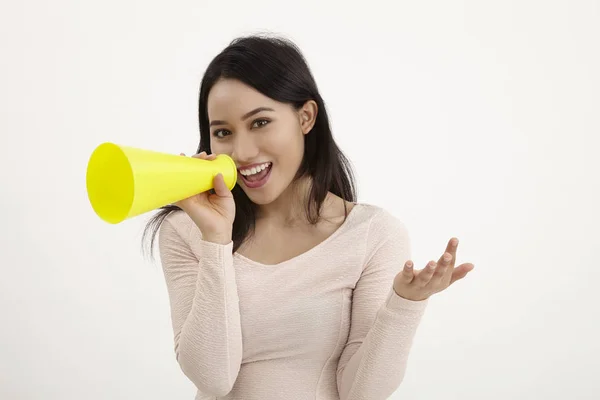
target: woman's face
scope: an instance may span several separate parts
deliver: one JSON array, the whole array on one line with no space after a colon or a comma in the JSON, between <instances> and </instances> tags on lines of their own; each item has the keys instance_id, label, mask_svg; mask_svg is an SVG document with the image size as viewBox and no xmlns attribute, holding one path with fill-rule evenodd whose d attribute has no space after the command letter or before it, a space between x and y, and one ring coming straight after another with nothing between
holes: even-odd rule
<instances>
[{"instance_id":1,"label":"woman's face","mask_svg":"<svg viewBox=\"0 0 600 400\"><path fill-rule=\"evenodd\" d=\"M266 96L240 81L231 79L222 79L215 84L209 94L207 102L208 116L210 128L210 145L213 154L228 154L235 162L238 169L238 183L252 202L262 205L269 204L279 197L290 185L302 161L304 150L304 135L308 133L314 124L317 108L315 101L309 101L300 110L296 110L290 105L278 102Z\"/></svg>"}]
</instances>

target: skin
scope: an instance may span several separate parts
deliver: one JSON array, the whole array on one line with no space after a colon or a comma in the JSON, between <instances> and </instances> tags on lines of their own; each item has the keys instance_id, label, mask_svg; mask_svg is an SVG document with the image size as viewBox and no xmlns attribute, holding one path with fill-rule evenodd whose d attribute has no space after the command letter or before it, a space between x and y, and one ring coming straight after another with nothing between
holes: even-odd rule
<instances>
[{"instance_id":1,"label":"skin","mask_svg":"<svg viewBox=\"0 0 600 400\"><path fill-rule=\"evenodd\" d=\"M443 291L456 281L464 278L468 273L474 269L474 264L470 263L464 263L455 267L457 249L459 240L452 237L449 241L445 251L437 262L432 260L428 263L426 267L419 271L414 271L412 259L407 261L402 271L395 276L394 283L394 290L400 296L407 299L415 301L419 301L427 299L434 294Z\"/></svg>"},{"instance_id":2,"label":"skin","mask_svg":"<svg viewBox=\"0 0 600 400\"><path fill-rule=\"evenodd\" d=\"M296 111L292 106L275 101L252 88L236 80L224 79L214 85L209 94L207 107L211 129L211 150L217 154L227 154L232 157L238 167L258 162L269 161L273 163L271 175L268 181L263 187L254 189L247 187L241 178L237 181L251 200L259 206L258 218L267 218L276 224L283 224L303 219L303 202L298 200L298 196L306 195L307 180L292 184L292 180L301 163L304 150L304 135L308 134L314 125L317 112L317 104L313 101L306 102L300 110ZM242 121L243 115L260 107L270 108L274 111L261 111ZM217 121L224 122L213 125Z\"/></svg>"},{"instance_id":3,"label":"skin","mask_svg":"<svg viewBox=\"0 0 600 400\"><path fill-rule=\"evenodd\" d=\"M314 125L318 109L317 104L313 101L306 102L301 109L297 110L290 106L276 101L237 80L223 79L215 84L209 93L207 106L210 126L210 141L213 155L199 154L194 157L212 160L216 154L227 154L233 159L238 167L269 161L273 163L271 175L267 183L259 188L248 188L240 177L238 182L247 195L258 207L256 232L268 231L274 241L278 236L302 240L299 236L315 236L305 218L303 207L310 182L306 179L296 182L292 180L301 163L304 150L304 135L308 134ZM444 252L437 262L432 260L421 271L414 271L412 260L408 260L403 268L395 277L393 287L396 294L408 300L419 301L427 299L433 294L443 291L453 283L465 277L475 266L471 263L464 263L455 267L458 238L451 238ZM177 204L187 212L201 229L205 240L225 244L231 241L231 227L235 213L235 206L231 193L225 185L221 175L215 177L215 194L199 194ZM324 204L325 216L336 216L336 210L343 201L330 192ZM250 112L262 107L271 109L259 111L248 116Z\"/></svg>"}]
</instances>

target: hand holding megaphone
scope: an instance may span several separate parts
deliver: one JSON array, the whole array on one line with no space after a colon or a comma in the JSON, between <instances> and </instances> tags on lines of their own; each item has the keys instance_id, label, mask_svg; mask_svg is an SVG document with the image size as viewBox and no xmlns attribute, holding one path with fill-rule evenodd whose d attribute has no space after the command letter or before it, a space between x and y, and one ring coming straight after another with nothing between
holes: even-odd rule
<instances>
[{"instance_id":1,"label":"hand holding megaphone","mask_svg":"<svg viewBox=\"0 0 600 400\"><path fill-rule=\"evenodd\" d=\"M231 239L231 233L235 212L235 204L231 192L237 180L237 169L234 161L225 154L207 156L203 153L188 157L182 154L178 155L158 152L113 144L108 142L100 145L93 152L88 163L86 177L86 186L89 200L96 214L105 221L114 224L169 204L177 205L189 215L200 229L205 240L227 244ZM215 193L209 193L209 189L214 189Z\"/></svg>"},{"instance_id":2,"label":"hand holding megaphone","mask_svg":"<svg viewBox=\"0 0 600 400\"><path fill-rule=\"evenodd\" d=\"M186 212L202 232L204 240L224 244L231 242L232 229L236 209L233 196L224 179L222 172L214 177L213 183L214 195L208 191L202 192L182 200L172 203ZM201 159L212 161L216 158L215 154L207 155L205 151L191 157ZM179 155L185 156L184 152Z\"/></svg>"}]
</instances>

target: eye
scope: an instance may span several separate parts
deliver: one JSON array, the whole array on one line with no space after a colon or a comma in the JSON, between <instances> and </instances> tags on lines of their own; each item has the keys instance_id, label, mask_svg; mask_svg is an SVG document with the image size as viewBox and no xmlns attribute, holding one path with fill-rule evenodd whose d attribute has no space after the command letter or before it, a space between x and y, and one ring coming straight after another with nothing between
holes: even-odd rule
<instances>
[{"instance_id":1,"label":"eye","mask_svg":"<svg viewBox=\"0 0 600 400\"><path fill-rule=\"evenodd\" d=\"M261 119L257 119L253 121L252 127L255 127L260 128L266 126L270 121L266 119L262 118Z\"/></svg>"},{"instance_id":2,"label":"eye","mask_svg":"<svg viewBox=\"0 0 600 400\"><path fill-rule=\"evenodd\" d=\"M230 132L224 129L218 129L213 132L213 136L217 137L217 138L221 139L229 133Z\"/></svg>"}]
</instances>

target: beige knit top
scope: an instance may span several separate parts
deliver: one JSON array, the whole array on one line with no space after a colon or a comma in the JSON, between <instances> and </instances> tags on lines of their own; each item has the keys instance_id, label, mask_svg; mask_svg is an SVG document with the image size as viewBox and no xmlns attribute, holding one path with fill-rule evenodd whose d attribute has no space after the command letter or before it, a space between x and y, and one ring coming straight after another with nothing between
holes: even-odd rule
<instances>
[{"instance_id":1,"label":"beige knit top","mask_svg":"<svg viewBox=\"0 0 600 400\"><path fill-rule=\"evenodd\" d=\"M328 238L303 254L275 265L260 264L232 251L233 242L223 245L204 241L198 228L184 212L175 212L166 218L159 231L159 249L170 302L175 356L182 370L198 389L196 399L259 400L383 400L391 396L403 380L413 339L428 301L412 301L401 297L392 290L394 277L411 257L410 240L406 226L398 219L380 207L359 202L353 207L344 223Z\"/></svg>"}]
</instances>

